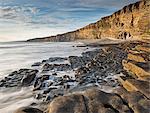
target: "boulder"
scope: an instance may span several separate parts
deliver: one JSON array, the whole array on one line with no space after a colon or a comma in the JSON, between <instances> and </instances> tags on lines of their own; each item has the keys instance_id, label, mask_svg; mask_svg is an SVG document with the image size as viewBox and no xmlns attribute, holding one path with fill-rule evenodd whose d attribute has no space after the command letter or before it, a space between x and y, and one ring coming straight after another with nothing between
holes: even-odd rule
<instances>
[{"instance_id":1,"label":"boulder","mask_svg":"<svg viewBox=\"0 0 150 113\"><path fill-rule=\"evenodd\" d=\"M23 86L27 86L30 85L30 84L34 79L38 71L39 70L31 70L27 71L23 78L22 77L21 83Z\"/></svg>"},{"instance_id":2,"label":"boulder","mask_svg":"<svg viewBox=\"0 0 150 113\"><path fill-rule=\"evenodd\" d=\"M48 109L49 113L132 113L132 112L128 106L123 102L121 97L113 93L108 93L101 91L97 88L91 88L87 90L86 90L82 93L77 92L66 96L62 96L55 99L51 102L49 107Z\"/></svg>"},{"instance_id":3,"label":"boulder","mask_svg":"<svg viewBox=\"0 0 150 113\"><path fill-rule=\"evenodd\" d=\"M93 89L89 89L85 91L84 95L87 99L87 105L89 108L89 113L99 113L98 111L102 110L101 109L101 107L99 105L103 106L104 108L108 108L112 111L116 113L131 113L131 112L127 105L124 104L121 98L117 95L113 93L107 93L100 90L96 88L91 88ZM101 113L103 112L99 112Z\"/></svg>"},{"instance_id":4,"label":"boulder","mask_svg":"<svg viewBox=\"0 0 150 113\"><path fill-rule=\"evenodd\" d=\"M83 95L79 94L71 94L73 95L63 96L62 98L62 96L55 99L51 102L49 108L48 107L49 113L87 113L86 110L85 104L84 103L84 99Z\"/></svg>"}]
</instances>

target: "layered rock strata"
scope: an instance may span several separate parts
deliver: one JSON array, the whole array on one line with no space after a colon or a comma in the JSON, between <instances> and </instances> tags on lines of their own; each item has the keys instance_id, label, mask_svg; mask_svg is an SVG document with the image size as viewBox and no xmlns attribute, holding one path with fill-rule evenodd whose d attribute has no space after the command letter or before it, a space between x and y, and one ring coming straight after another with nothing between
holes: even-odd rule
<instances>
[{"instance_id":1,"label":"layered rock strata","mask_svg":"<svg viewBox=\"0 0 150 113\"><path fill-rule=\"evenodd\" d=\"M41 38L31 39L27 41L73 41L79 39L99 39L108 37L120 39L129 39L133 38L144 39L150 38L150 0L142 0L140 1L129 5L124 7L120 10L116 12L109 16L101 18L102 19L94 23L88 25L84 27L71 32L63 33L65 34L59 34L55 36L53 36Z\"/></svg>"}]
</instances>

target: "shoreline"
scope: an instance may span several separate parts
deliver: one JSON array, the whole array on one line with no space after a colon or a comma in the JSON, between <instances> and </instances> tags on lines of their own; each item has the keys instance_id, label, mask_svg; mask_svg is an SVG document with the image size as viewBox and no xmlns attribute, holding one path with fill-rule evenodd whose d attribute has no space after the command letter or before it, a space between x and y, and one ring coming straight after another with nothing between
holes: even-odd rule
<instances>
[{"instance_id":1,"label":"shoreline","mask_svg":"<svg viewBox=\"0 0 150 113\"><path fill-rule=\"evenodd\" d=\"M114 99L114 96L111 96L117 89L119 86L121 88L120 92L122 93L127 91L128 92L127 88L134 90L131 85L127 87L126 86L129 74L128 73L128 62L123 61L128 59L130 52L132 49L142 45L147 45L146 43L138 41L124 41L112 43L107 44L108 40L103 40L105 41L100 43L90 42L81 42L87 47L99 47L96 49L91 51L83 52L81 56L71 56L63 58L64 57L55 57L44 60L41 62L37 62L32 65L34 67L39 67L41 71L34 69L22 69L15 71L10 74L4 79L0 81L0 87L26 87L33 86L33 93L35 93L35 98L40 102L42 99L43 103L32 103L34 104L22 109L26 109L29 107L31 111L33 108L40 109L38 113L41 113L49 108L49 113L57 113L56 110L59 110L60 106L65 108L70 106L65 106L66 104L62 105L58 105L57 101L59 102L67 98L73 99L75 98L80 98L81 90L83 93L83 97L87 97L89 101L93 97L87 96L87 93L93 91L99 94L103 97L102 92L105 94L106 90L101 91L102 86L108 86L116 90L112 91L106 93L113 98L105 97L103 98L109 98L108 100ZM132 106L128 111L136 110ZM124 98L118 92L117 94L124 100ZM70 72L74 72L74 75L70 76ZM59 73L61 71L66 72L65 74ZM129 79L137 80L130 76ZM126 78L122 80L122 74ZM95 100L99 103L103 100ZM131 57L129 61L132 60L136 60ZM73 101L74 105L78 99ZM19 110L13 113L20 113ZM63 103L68 103L66 99ZM118 111L119 108L113 108ZM79 103L83 102L82 98ZM64 110L65 113L71 113L66 111ZM54 63L58 61L58 65ZM123 102L120 106L124 106ZM145 58L149 60L146 56L143 61L145 60ZM70 63L64 63L65 61ZM108 107L104 107L105 110ZM71 110L75 110L72 107ZM16 83L13 82L14 79ZM11 80L12 82L7 82ZM146 103L148 101L144 100ZM122 108L119 112L123 110ZM50 103L50 107L48 107L49 105ZM128 108L129 104L127 107Z\"/></svg>"}]
</instances>

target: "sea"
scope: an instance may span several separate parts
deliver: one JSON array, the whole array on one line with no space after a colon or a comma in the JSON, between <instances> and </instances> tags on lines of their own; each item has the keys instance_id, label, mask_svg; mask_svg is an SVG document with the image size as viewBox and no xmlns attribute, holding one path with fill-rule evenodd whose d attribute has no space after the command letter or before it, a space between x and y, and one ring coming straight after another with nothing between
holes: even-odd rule
<instances>
[{"instance_id":1,"label":"sea","mask_svg":"<svg viewBox=\"0 0 150 113\"><path fill-rule=\"evenodd\" d=\"M36 62L39 62L43 60L47 59L51 57L61 57L76 56L80 56L83 51L87 51L90 50L86 47L75 47L78 45L83 44L80 42L0 42L0 80L2 79L12 72L18 70L22 68L31 68L31 65ZM25 88L20 88L22 89L14 88L0 88L0 113L13 113L16 109L21 107L30 105L32 103L38 101L33 98L32 87L29 87Z\"/></svg>"}]
</instances>

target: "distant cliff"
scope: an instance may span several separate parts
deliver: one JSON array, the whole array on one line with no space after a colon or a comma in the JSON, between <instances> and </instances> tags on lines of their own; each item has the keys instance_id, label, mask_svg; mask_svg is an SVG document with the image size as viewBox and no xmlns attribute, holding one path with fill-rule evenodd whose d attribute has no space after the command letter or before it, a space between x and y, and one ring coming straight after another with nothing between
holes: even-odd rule
<instances>
[{"instance_id":1,"label":"distant cliff","mask_svg":"<svg viewBox=\"0 0 150 113\"><path fill-rule=\"evenodd\" d=\"M79 39L99 39L107 37L117 38L121 39L136 38L150 38L150 0L143 0L138 2L137 2L124 7L120 10L116 12L109 16L103 18L95 23L90 24L82 28L75 31L69 32L63 34L59 34L55 36L51 36L42 38L38 38L27 40L30 41L73 41Z\"/></svg>"}]
</instances>

